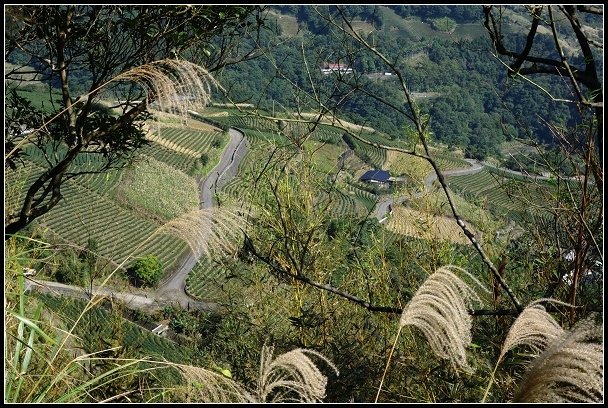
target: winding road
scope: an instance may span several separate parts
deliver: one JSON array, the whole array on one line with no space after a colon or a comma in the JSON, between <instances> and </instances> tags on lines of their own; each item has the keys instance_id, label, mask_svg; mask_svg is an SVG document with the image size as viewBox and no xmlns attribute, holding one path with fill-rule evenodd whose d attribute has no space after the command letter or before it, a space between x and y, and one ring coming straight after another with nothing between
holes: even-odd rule
<instances>
[{"instance_id":1,"label":"winding road","mask_svg":"<svg viewBox=\"0 0 608 408\"><path fill-rule=\"evenodd\" d=\"M400 196L396 198L390 197L378 202L374 211L375 217L382 222L386 219L387 215L390 211L391 206L402 203L411 196ZM465 159L472 166L468 168L443 171L443 176L456 175L461 175L474 174L482 170L485 163L481 163L473 159ZM431 171L425 179L424 186L424 191L417 192L411 197L420 198L425 193L430 192L432 185L437 178L435 171Z\"/></svg>"},{"instance_id":2,"label":"winding road","mask_svg":"<svg viewBox=\"0 0 608 408\"><path fill-rule=\"evenodd\" d=\"M206 178L199 180L200 209L208 209L213 207L213 198L216 191L222 187L237 174L239 165L246 154L248 149L248 141L240 131L230 128L229 130L230 140L222 155L218 164L211 170ZM198 260L194 254L190 252L180 268L173 274L160 283L155 292L155 298L162 302L168 301L173 302L179 302L181 306L190 305L195 301L185 293L186 278L188 274L196 264ZM207 305L211 308L211 303Z\"/></svg>"}]
</instances>

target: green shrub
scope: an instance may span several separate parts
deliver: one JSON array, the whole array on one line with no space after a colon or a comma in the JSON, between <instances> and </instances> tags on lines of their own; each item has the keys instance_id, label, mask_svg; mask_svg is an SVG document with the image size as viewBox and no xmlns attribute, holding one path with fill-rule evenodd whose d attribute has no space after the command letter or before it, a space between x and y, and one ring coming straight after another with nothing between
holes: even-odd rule
<instances>
[{"instance_id":1,"label":"green shrub","mask_svg":"<svg viewBox=\"0 0 608 408\"><path fill-rule=\"evenodd\" d=\"M157 284L162 276L163 272L163 268L162 264L156 256L152 255L147 255L136 260L133 266L128 271L130 275L137 285L153 286Z\"/></svg>"},{"instance_id":2,"label":"green shrub","mask_svg":"<svg viewBox=\"0 0 608 408\"><path fill-rule=\"evenodd\" d=\"M56 272L55 277L59 283L82 286L86 283L89 272L88 265L79 259L76 253L71 252L62 257L59 263L59 266Z\"/></svg>"}]
</instances>

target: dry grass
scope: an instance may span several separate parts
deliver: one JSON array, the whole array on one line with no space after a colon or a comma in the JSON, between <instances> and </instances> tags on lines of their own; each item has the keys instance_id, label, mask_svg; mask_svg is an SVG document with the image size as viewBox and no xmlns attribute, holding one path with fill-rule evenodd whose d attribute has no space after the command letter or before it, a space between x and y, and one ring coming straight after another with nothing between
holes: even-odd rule
<instances>
[{"instance_id":1,"label":"dry grass","mask_svg":"<svg viewBox=\"0 0 608 408\"><path fill-rule=\"evenodd\" d=\"M222 88L220 84L202 67L184 60L164 59L139 66L117 76L111 81L123 81L136 82L146 91L147 97L157 103L160 111L171 111L178 112L185 122L187 118L187 111L206 106L210 103L211 93L211 86Z\"/></svg>"},{"instance_id":2,"label":"dry grass","mask_svg":"<svg viewBox=\"0 0 608 408\"><path fill-rule=\"evenodd\" d=\"M548 348L533 361L524 377L514 398L513 402L529 403L534 402L554 403L573 402L593 402L597 403L603 401L603 348L602 344L603 334L603 328L596 326L591 320L585 320L574 327L572 331L565 332L550 342Z\"/></svg>"},{"instance_id":3,"label":"dry grass","mask_svg":"<svg viewBox=\"0 0 608 408\"><path fill-rule=\"evenodd\" d=\"M461 229L452 218L442 216L438 216L400 206L396 206L386 224L386 228L396 233L427 240L444 240L459 244L470 244L470 242Z\"/></svg>"},{"instance_id":4,"label":"dry grass","mask_svg":"<svg viewBox=\"0 0 608 408\"><path fill-rule=\"evenodd\" d=\"M532 304L525 309L518 317L511 327L503 344L499 358L499 362L509 350L519 345L527 345L538 351L543 350L551 340L557 339L563 332L563 330L550 314L548 314L543 306L539 304Z\"/></svg>"},{"instance_id":5,"label":"dry grass","mask_svg":"<svg viewBox=\"0 0 608 408\"><path fill-rule=\"evenodd\" d=\"M228 376L200 367L176 364L172 364L181 374L185 382L184 386L177 390L177 395L187 402L244 403L319 402L325 397L327 378L307 355L315 356L322 360L338 374L336 367L321 354L313 350L297 349L282 354L273 359L273 348L264 346L262 350L259 375L255 392L251 392Z\"/></svg>"},{"instance_id":6,"label":"dry grass","mask_svg":"<svg viewBox=\"0 0 608 408\"><path fill-rule=\"evenodd\" d=\"M272 359L273 347L263 346L258 383L258 395L259 401L284 402L321 402L324 397L327 384L327 378L307 355L315 356L322 360L338 374L338 369L326 358L321 354L313 350L297 349L290 351Z\"/></svg>"},{"instance_id":7,"label":"dry grass","mask_svg":"<svg viewBox=\"0 0 608 408\"><path fill-rule=\"evenodd\" d=\"M247 216L241 208L219 207L214 207L207 209L194 210L166 223L161 227L160 232L174 235L188 243L194 254L198 257L204 254L211 258L212 252L229 253L234 253L242 241L243 236L242 231L247 223Z\"/></svg>"},{"instance_id":8,"label":"dry grass","mask_svg":"<svg viewBox=\"0 0 608 408\"><path fill-rule=\"evenodd\" d=\"M453 366L468 372L471 371L466 359L466 349L471 342L471 331L472 319L469 313L470 305L482 301L474 290L458 276L454 272L467 276L472 281L480 288L484 290L482 285L464 269L454 266L446 266L439 269L424 282L403 310L400 321L401 328L407 325L416 326L423 332L432 350L437 356L450 360Z\"/></svg>"}]
</instances>

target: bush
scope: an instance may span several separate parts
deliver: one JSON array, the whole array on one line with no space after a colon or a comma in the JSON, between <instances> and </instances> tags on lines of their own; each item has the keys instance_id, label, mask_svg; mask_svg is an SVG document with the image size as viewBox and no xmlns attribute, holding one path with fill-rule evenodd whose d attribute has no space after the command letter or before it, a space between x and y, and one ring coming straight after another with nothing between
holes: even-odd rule
<instances>
[{"instance_id":1,"label":"bush","mask_svg":"<svg viewBox=\"0 0 608 408\"><path fill-rule=\"evenodd\" d=\"M56 280L61 283L81 286L85 284L88 273L88 265L85 263L80 261L76 253L68 253L60 260L58 268L55 275Z\"/></svg>"},{"instance_id":2,"label":"bush","mask_svg":"<svg viewBox=\"0 0 608 408\"><path fill-rule=\"evenodd\" d=\"M142 285L153 286L157 284L162 276L163 272L163 268L162 264L156 256L152 255L147 255L135 261L134 265L128 270L129 273L136 285Z\"/></svg>"},{"instance_id":3,"label":"bush","mask_svg":"<svg viewBox=\"0 0 608 408\"><path fill-rule=\"evenodd\" d=\"M208 164L209 160L209 155L207 153L203 153L200 157L200 161L202 165L202 166L206 166Z\"/></svg>"}]
</instances>

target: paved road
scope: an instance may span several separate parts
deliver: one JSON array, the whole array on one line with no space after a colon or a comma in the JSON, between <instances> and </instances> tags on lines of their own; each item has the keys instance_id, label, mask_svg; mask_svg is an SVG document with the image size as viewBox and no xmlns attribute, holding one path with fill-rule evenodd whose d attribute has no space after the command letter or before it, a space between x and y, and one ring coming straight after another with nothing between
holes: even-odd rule
<instances>
[{"instance_id":1,"label":"paved road","mask_svg":"<svg viewBox=\"0 0 608 408\"><path fill-rule=\"evenodd\" d=\"M102 287L94 286L90 292L90 288L68 285L57 282L44 280L39 280L35 279L26 280L25 289L29 291L36 291L58 295L64 295L84 299L89 299L91 295L105 296L106 298L119 300L125 303L129 308L138 309L143 309L149 311L156 310L160 310L175 301L170 299L165 301L151 296L128 293L118 292L107 287ZM217 310L217 305L211 303L196 301L190 299L184 304L179 303L185 308L212 311Z\"/></svg>"},{"instance_id":2,"label":"paved road","mask_svg":"<svg viewBox=\"0 0 608 408\"><path fill-rule=\"evenodd\" d=\"M141 295L117 292L107 287L101 288L93 287L92 295L101 295L121 300L130 307L149 310L156 310L161 309L167 305L178 303L184 308L205 310L212 311L217 309L217 304L198 301L191 298L185 293L185 281L188 274L197 262L197 258L191 252L177 272L160 284L155 292L149 295ZM219 163L211 170L206 178L199 181L199 189L201 201L200 207L204 209L213 207L213 197L215 190L221 188L237 173L239 164L246 155L248 147L248 142L242 133L234 129L229 129L230 140L220 159ZM87 299L91 294L81 287L68 285L50 281L34 281L27 281L26 290L36 290L56 294L60 294Z\"/></svg>"},{"instance_id":3,"label":"paved road","mask_svg":"<svg viewBox=\"0 0 608 408\"><path fill-rule=\"evenodd\" d=\"M242 133L234 129L229 129L230 140L219 162L209 173L205 179L199 181L200 205L201 209L213 208L213 199L215 192L226 184L230 179L236 175L240 163L245 156L248 148L248 142ZM169 301L167 300L179 301L181 305L193 300L185 293L185 282L188 274L196 264L198 259L191 251L180 268L157 287L156 296L160 301Z\"/></svg>"},{"instance_id":4,"label":"paved road","mask_svg":"<svg viewBox=\"0 0 608 408\"><path fill-rule=\"evenodd\" d=\"M213 197L216 191L225 185L231 178L235 176L238 171L238 167L247 152L248 147L248 143L243 134L235 129L229 128L230 140L218 164L211 170L206 178L199 183L200 200L202 209L213 208Z\"/></svg>"}]
</instances>

